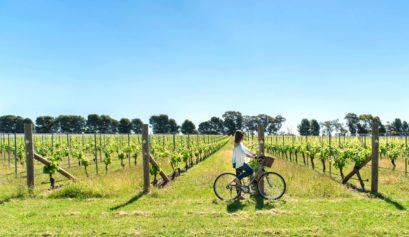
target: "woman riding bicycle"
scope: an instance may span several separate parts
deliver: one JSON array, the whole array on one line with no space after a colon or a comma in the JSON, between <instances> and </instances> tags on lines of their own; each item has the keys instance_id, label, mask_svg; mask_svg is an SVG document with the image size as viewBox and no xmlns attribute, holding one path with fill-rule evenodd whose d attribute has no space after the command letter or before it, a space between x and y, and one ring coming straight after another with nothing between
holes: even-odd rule
<instances>
[{"instance_id":1,"label":"woman riding bicycle","mask_svg":"<svg viewBox=\"0 0 409 237\"><path fill-rule=\"evenodd\" d=\"M247 163L251 160L248 158L255 158L256 156L255 154L250 151L241 143L243 139L243 132L239 130L238 129L235 133L234 146L233 152L232 159L233 168L235 168L237 177L234 181L238 184L241 185L241 180L245 177L247 177L253 174L253 169ZM244 199L241 195L237 197L238 200L242 200Z\"/></svg>"}]
</instances>

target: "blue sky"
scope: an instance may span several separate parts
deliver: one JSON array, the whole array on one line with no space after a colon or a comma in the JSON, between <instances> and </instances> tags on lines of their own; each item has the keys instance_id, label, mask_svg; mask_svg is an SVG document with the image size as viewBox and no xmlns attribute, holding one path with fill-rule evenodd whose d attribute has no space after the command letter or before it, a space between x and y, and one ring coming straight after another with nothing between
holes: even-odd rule
<instances>
[{"instance_id":1,"label":"blue sky","mask_svg":"<svg viewBox=\"0 0 409 237\"><path fill-rule=\"evenodd\" d=\"M85 116L90 113L108 114L117 119L138 117L146 121L153 114L165 113L181 122L188 117L196 123L207 120L213 115L220 116L227 110L238 110L245 114L280 114L288 119L286 126L294 129L302 118L315 118L320 121L341 118L348 112L377 114L385 121L398 117L409 120L408 102L409 74L409 1L357 1L353 0L291 1L208 1L90 1L0 0L0 114L16 114L34 118L39 115L79 114Z\"/></svg>"}]
</instances>

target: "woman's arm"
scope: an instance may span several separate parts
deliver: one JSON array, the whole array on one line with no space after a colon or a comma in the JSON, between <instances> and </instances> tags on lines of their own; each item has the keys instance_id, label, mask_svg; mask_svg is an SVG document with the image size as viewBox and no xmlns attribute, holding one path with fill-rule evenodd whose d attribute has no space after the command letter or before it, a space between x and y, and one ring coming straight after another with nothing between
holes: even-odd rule
<instances>
[{"instance_id":1,"label":"woman's arm","mask_svg":"<svg viewBox=\"0 0 409 237\"><path fill-rule=\"evenodd\" d=\"M242 150L245 154L247 157L251 158L255 158L257 155L253 153L243 145L241 145Z\"/></svg>"}]
</instances>

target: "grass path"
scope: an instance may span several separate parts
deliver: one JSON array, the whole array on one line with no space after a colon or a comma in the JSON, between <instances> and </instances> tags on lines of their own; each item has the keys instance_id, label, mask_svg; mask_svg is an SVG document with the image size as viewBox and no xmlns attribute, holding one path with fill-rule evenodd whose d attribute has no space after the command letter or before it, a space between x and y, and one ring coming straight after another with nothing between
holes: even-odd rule
<instances>
[{"instance_id":1,"label":"grass path","mask_svg":"<svg viewBox=\"0 0 409 237\"><path fill-rule=\"evenodd\" d=\"M147 195L140 196L135 192L123 191L114 197L85 199L62 199L40 198L15 199L0 205L0 236L52 236L56 235L63 236L348 236L409 236L409 216L407 210L401 210L383 200L369 198L348 189L313 171L278 159L273 169L283 175L287 182L288 190L282 201L261 202L248 196L245 201L228 203L217 201L214 195L212 187L214 179L222 172L233 171L230 164L232 144L228 144L218 152L180 177L175 182L163 189L153 191ZM399 201L404 207L409 208L408 199L403 199Z\"/></svg>"}]
</instances>

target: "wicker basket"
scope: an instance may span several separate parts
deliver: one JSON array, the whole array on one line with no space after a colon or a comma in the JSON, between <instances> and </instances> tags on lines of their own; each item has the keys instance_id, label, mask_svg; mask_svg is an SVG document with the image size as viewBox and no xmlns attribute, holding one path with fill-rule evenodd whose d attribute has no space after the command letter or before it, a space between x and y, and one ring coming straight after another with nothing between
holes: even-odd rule
<instances>
[{"instance_id":1,"label":"wicker basket","mask_svg":"<svg viewBox=\"0 0 409 237\"><path fill-rule=\"evenodd\" d=\"M274 162L274 158L265 156L264 158L263 165L263 166L271 168Z\"/></svg>"}]
</instances>

